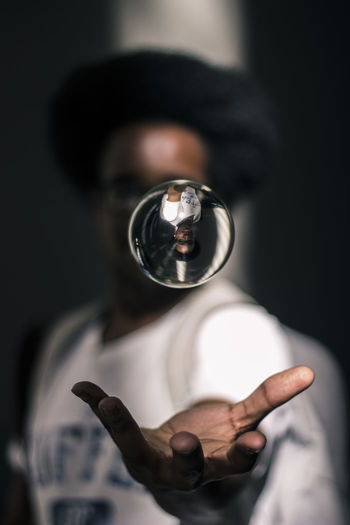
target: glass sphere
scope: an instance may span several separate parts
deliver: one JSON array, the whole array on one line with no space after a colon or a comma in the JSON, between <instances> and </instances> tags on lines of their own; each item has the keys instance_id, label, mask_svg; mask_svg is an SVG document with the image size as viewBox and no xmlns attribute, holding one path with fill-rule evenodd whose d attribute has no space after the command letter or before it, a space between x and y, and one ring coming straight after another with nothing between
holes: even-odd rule
<instances>
[{"instance_id":1,"label":"glass sphere","mask_svg":"<svg viewBox=\"0 0 350 525\"><path fill-rule=\"evenodd\" d=\"M197 286L207 281L219 271L227 261L232 250L234 239L234 228L231 214L221 199L208 186L188 180L172 180L155 187L145 194L132 214L129 224L128 236L131 253L145 274L158 283L172 288L185 288Z\"/></svg>"}]
</instances>

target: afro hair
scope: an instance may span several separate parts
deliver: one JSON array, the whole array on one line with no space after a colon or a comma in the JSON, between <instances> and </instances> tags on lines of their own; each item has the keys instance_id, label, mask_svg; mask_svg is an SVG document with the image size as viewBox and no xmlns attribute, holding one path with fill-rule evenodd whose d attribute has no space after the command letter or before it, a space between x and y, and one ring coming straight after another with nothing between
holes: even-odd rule
<instances>
[{"instance_id":1,"label":"afro hair","mask_svg":"<svg viewBox=\"0 0 350 525\"><path fill-rule=\"evenodd\" d=\"M68 77L54 97L50 109L50 129L55 157L70 179L82 189L94 188L99 185L98 168L100 155L109 137L119 129L129 124L146 121L175 123L189 128L198 133L209 149L209 160L208 176L210 185L229 203L233 203L256 186L264 177L268 169L274 142L274 129L268 114L265 101L252 81L244 74L234 69L214 66L186 54L152 50L144 50L119 54L97 63L78 68Z\"/></svg>"}]
</instances>

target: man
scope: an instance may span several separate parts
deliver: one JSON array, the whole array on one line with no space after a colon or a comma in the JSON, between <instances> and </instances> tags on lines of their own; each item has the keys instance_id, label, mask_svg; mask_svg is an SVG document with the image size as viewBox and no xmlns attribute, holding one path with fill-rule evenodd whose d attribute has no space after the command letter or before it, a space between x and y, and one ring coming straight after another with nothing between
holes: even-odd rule
<instances>
[{"instance_id":1,"label":"man","mask_svg":"<svg viewBox=\"0 0 350 525\"><path fill-rule=\"evenodd\" d=\"M175 227L174 237L176 242L175 247L176 251L185 255L193 252L195 241L192 227L193 223L198 222L201 216L201 206L198 198L195 189L185 185L178 187L173 185L168 188L167 192L163 197L161 207L161 218L171 224Z\"/></svg>"},{"instance_id":2,"label":"man","mask_svg":"<svg viewBox=\"0 0 350 525\"><path fill-rule=\"evenodd\" d=\"M180 178L210 185L228 202L234 203L257 184L267 169L271 132L258 96L246 77L233 71L212 67L190 57L157 52L141 52L124 55L75 71L54 99L51 122L56 156L68 175L81 187L100 227L113 280L109 302L71 313L46 332L26 396L29 401L24 426L24 462L17 461L16 487L17 497L11 523L24 523L31 517L37 524L130 524L215 523L303 525L341 523L341 501L325 431L311 396L303 394L287 405L283 404L310 386L315 376L308 366L297 366L285 331L275 319L234 286L220 280L192 292L165 288L146 278L131 259L127 243L127 223L139 196L161 182ZM328 373L336 370L328 357L320 353ZM333 434L341 432L341 413ZM20 456L21 451L14 443L12 456ZM32 511L23 505L26 497Z\"/></svg>"}]
</instances>

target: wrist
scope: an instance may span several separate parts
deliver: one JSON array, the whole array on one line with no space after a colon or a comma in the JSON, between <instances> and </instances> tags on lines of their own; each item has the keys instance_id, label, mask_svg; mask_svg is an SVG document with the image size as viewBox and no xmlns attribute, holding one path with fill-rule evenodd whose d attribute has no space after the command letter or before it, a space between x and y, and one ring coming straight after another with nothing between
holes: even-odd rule
<instances>
[{"instance_id":1,"label":"wrist","mask_svg":"<svg viewBox=\"0 0 350 525\"><path fill-rule=\"evenodd\" d=\"M216 520L222 518L225 509L232 500L250 479L250 474L243 474L229 477L225 479L207 483L189 491L183 491L175 489L155 487L148 487L156 501L164 510L182 520L188 521L194 525L198 523L203 525L212 523Z\"/></svg>"}]
</instances>

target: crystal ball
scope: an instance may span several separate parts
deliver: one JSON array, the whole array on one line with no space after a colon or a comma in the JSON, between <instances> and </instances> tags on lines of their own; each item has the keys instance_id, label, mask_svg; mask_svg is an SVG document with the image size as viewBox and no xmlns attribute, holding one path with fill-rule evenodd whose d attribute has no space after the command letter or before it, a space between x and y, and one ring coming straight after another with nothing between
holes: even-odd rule
<instances>
[{"instance_id":1,"label":"crystal ball","mask_svg":"<svg viewBox=\"0 0 350 525\"><path fill-rule=\"evenodd\" d=\"M188 180L179 179L166 182L156 186L146 193L139 202L130 219L128 233L129 244L133 257L147 276L162 285L175 288L187 288L203 284L216 274L226 263L232 250L234 241L234 228L231 214L222 200L208 186Z\"/></svg>"}]
</instances>

